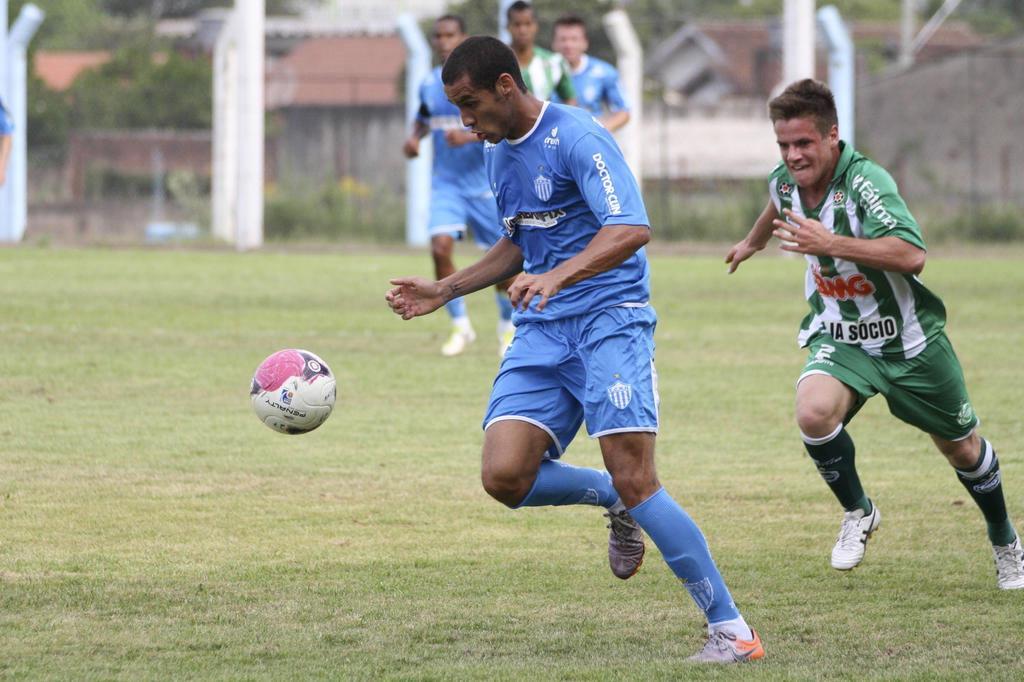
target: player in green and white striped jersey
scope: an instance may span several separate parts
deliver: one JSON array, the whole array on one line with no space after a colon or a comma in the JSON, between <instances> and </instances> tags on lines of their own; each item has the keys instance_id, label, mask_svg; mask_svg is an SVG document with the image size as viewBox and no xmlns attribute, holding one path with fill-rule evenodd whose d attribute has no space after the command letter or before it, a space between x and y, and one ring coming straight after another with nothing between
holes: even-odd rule
<instances>
[{"instance_id":1,"label":"player in green and white striped jersey","mask_svg":"<svg viewBox=\"0 0 1024 682\"><path fill-rule=\"evenodd\" d=\"M968 397L961 366L945 333L944 303L918 279L927 255L921 232L887 171L840 140L833 96L826 85L810 79L794 83L768 105L782 159L769 178L769 202L746 238L734 246L726 257L730 273L767 244L772 234L783 241L782 250L804 254L808 264L804 289L810 308L798 335L799 346L810 349L807 361L797 383L797 420L806 449L846 512L830 560L835 569L850 570L862 561L866 543L880 522L879 510L864 493L854 463L854 443L844 427L869 398L879 393L885 396L892 414L929 434L983 513L996 561L998 586L1003 589L1024 589L1024 549L1007 515L998 460L990 443L977 434L978 419Z\"/></svg>"},{"instance_id":2,"label":"player in green and white striped jersey","mask_svg":"<svg viewBox=\"0 0 1024 682\"><path fill-rule=\"evenodd\" d=\"M534 9L528 2L520 0L510 5L507 11L508 28L511 38L511 46L518 59L524 81L529 91L540 100L550 100L553 93L558 95L560 102L571 105L576 105L576 95L571 76L570 68L564 58L560 55L536 46L535 39L539 26Z\"/></svg>"}]
</instances>

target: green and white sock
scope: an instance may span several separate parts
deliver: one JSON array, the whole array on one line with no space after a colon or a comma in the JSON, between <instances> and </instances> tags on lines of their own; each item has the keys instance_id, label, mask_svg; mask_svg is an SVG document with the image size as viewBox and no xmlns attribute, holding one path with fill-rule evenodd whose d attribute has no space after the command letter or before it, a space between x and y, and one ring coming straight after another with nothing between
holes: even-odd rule
<instances>
[{"instance_id":1,"label":"green and white sock","mask_svg":"<svg viewBox=\"0 0 1024 682\"><path fill-rule=\"evenodd\" d=\"M969 470L955 468L958 478L979 507L986 521L988 536L993 545L1010 545L1017 536L1016 532L1008 517L1001 481L998 459L994 449L987 440L981 438L981 449L977 465Z\"/></svg>"},{"instance_id":2,"label":"green and white sock","mask_svg":"<svg viewBox=\"0 0 1024 682\"><path fill-rule=\"evenodd\" d=\"M815 463L820 474L845 510L850 511L860 508L867 514L871 512L873 506L865 494L855 467L855 445L841 423L831 434L823 437L812 437L800 432L807 452Z\"/></svg>"}]
</instances>

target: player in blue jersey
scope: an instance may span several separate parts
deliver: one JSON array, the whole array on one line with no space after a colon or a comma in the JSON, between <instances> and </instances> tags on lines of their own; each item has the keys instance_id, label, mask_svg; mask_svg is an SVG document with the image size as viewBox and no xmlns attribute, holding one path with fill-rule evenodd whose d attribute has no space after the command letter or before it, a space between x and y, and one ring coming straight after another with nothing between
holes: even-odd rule
<instances>
[{"instance_id":1,"label":"player in blue jersey","mask_svg":"<svg viewBox=\"0 0 1024 682\"><path fill-rule=\"evenodd\" d=\"M412 133L404 143L403 152L409 159L418 156L420 139L430 133L432 137L434 154L429 229L435 276L440 279L456 271L453 258L454 243L470 229L477 244L484 249L490 248L500 237L500 225L493 196L488 186L480 141L462 126L457 108L448 101L444 93L440 66L434 69L420 87L420 106ZM452 332L440 351L444 356L460 355L476 336L461 296L445 304L452 321ZM435 21L432 42L442 64L451 52L466 37L463 18L446 14ZM507 295L507 282L496 285L496 299L499 311L498 334L499 354L503 354L513 336L512 308Z\"/></svg>"},{"instance_id":2,"label":"player in blue jersey","mask_svg":"<svg viewBox=\"0 0 1024 682\"><path fill-rule=\"evenodd\" d=\"M615 131L628 123L630 116L629 109L622 94L617 70L610 64L586 53L589 46L585 21L577 15L567 13L555 21L552 48L563 56L571 69L571 76L576 94L576 105L590 111L609 131Z\"/></svg>"},{"instance_id":3,"label":"player in blue jersey","mask_svg":"<svg viewBox=\"0 0 1024 682\"><path fill-rule=\"evenodd\" d=\"M488 494L511 508L580 504L605 507L610 520L609 559L613 573L624 580L637 572L644 555L643 531L649 535L709 622L709 640L692 661L735 662L763 658L764 648L737 609L696 524L662 487L655 474L654 451L659 422L653 334L657 318L649 303L649 270L644 248L651 234L639 188L612 136L582 109L540 101L528 93L513 52L498 39L473 36L453 51L442 72L447 97L459 107L462 121L484 141L488 174L506 233L479 262L435 282L421 277L395 278L385 298L392 310L406 320L433 312L450 300L515 275L508 292L515 309L516 334L496 377L483 425L482 483ZM583 422L590 436L597 439L608 471L570 466L559 461Z\"/></svg>"},{"instance_id":4,"label":"player in blue jersey","mask_svg":"<svg viewBox=\"0 0 1024 682\"><path fill-rule=\"evenodd\" d=\"M4 103L0 100L0 187L6 182L7 167L12 145L12 137L14 130L13 120Z\"/></svg>"}]
</instances>

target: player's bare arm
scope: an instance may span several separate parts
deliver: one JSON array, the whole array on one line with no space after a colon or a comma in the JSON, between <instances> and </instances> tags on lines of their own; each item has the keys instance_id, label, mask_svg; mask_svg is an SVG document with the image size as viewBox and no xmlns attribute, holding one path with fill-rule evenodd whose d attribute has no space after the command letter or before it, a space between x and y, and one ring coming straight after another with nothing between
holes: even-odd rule
<instances>
[{"instance_id":1,"label":"player's bare arm","mask_svg":"<svg viewBox=\"0 0 1024 682\"><path fill-rule=\"evenodd\" d=\"M445 132L445 139L449 146L454 147L460 147L469 144L477 144L481 142L477 135L467 130L452 129Z\"/></svg>"},{"instance_id":2,"label":"player's bare arm","mask_svg":"<svg viewBox=\"0 0 1024 682\"><path fill-rule=\"evenodd\" d=\"M628 110L621 110L608 113L600 119L602 125L608 130L613 132L621 128L629 122L630 118L630 114Z\"/></svg>"},{"instance_id":3,"label":"player's bare arm","mask_svg":"<svg viewBox=\"0 0 1024 682\"><path fill-rule=\"evenodd\" d=\"M0 186L5 185L8 160L12 145L12 136L8 134L9 135L0 135Z\"/></svg>"},{"instance_id":4,"label":"player's bare arm","mask_svg":"<svg viewBox=\"0 0 1024 682\"><path fill-rule=\"evenodd\" d=\"M724 260L729 265L728 274L734 273L739 264L751 257L756 252L764 249L773 233L774 226L773 221L779 217L777 210L773 202L769 200L751 230L745 238L732 247Z\"/></svg>"},{"instance_id":5,"label":"player's bare arm","mask_svg":"<svg viewBox=\"0 0 1024 682\"><path fill-rule=\"evenodd\" d=\"M926 251L898 237L883 237L875 239L862 239L835 235L824 227L819 221L802 217L787 209L783 212L789 221L776 218L773 222L776 229L774 235L788 243L779 247L787 251L818 256L829 256L890 272L918 274L923 270L926 258Z\"/></svg>"},{"instance_id":6,"label":"player's bare arm","mask_svg":"<svg viewBox=\"0 0 1024 682\"><path fill-rule=\"evenodd\" d=\"M535 296L541 296L535 310L542 311L549 299L568 286L618 266L650 240L649 226L615 225L601 228L594 236L586 248L547 273L537 274L520 274L508 289L510 300L515 308L526 310Z\"/></svg>"},{"instance_id":7,"label":"player's bare arm","mask_svg":"<svg viewBox=\"0 0 1024 682\"><path fill-rule=\"evenodd\" d=\"M408 158L416 158L419 153L419 145L422 138L430 132L429 126L421 121L418 120L414 123L413 130L410 135L405 141L403 145L403 153Z\"/></svg>"},{"instance_id":8,"label":"player's bare arm","mask_svg":"<svg viewBox=\"0 0 1024 682\"><path fill-rule=\"evenodd\" d=\"M523 257L521 250L512 241L502 238L489 250L481 260L438 281L420 277L404 277L391 280L393 287L385 295L386 302L393 311L406 320L431 313L449 301L504 281L522 271Z\"/></svg>"}]
</instances>

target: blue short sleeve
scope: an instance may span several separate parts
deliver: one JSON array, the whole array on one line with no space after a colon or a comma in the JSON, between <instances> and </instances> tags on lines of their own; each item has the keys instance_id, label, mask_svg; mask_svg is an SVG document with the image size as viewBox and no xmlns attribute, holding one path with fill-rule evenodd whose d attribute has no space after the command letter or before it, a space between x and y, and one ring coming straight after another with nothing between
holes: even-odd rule
<instances>
[{"instance_id":1,"label":"blue short sleeve","mask_svg":"<svg viewBox=\"0 0 1024 682\"><path fill-rule=\"evenodd\" d=\"M650 225L638 184L617 146L607 133L599 134L588 132L577 140L569 154L570 171L578 186L588 206L602 226L615 224L624 225Z\"/></svg>"},{"instance_id":2,"label":"blue short sleeve","mask_svg":"<svg viewBox=\"0 0 1024 682\"><path fill-rule=\"evenodd\" d=\"M428 100L426 91L427 83L430 77L421 84L418 90L419 104L415 120L425 125L429 125L429 121L430 111L427 102Z\"/></svg>"},{"instance_id":3,"label":"blue short sleeve","mask_svg":"<svg viewBox=\"0 0 1024 682\"><path fill-rule=\"evenodd\" d=\"M605 102L611 112L630 110L621 91L619 75L616 70L610 68L610 73L606 76L605 83Z\"/></svg>"},{"instance_id":4,"label":"blue short sleeve","mask_svg":"<svg viewBox=\"0 0 1024 682\"><path fill-rule=\"evenodd\" d=\"M13 133L14 129L13 119L10 114L2 103L0 103L0 135L9 135Z\"/></svg>"}]
</instances>

